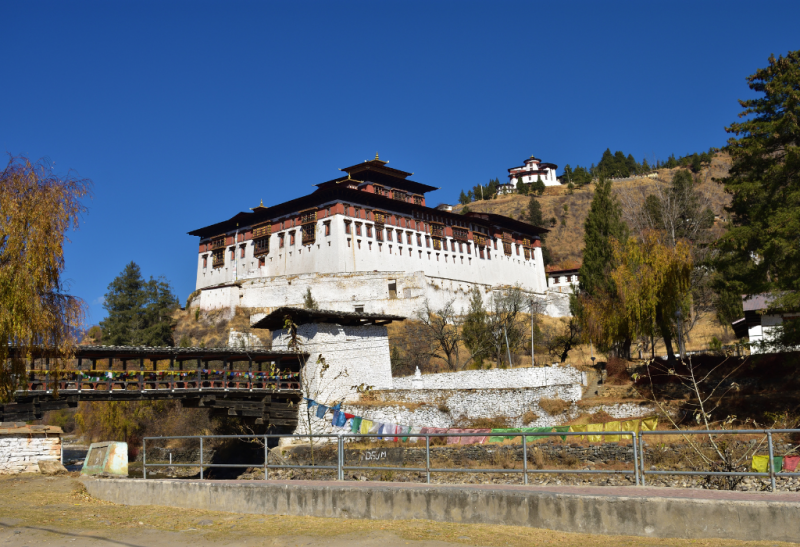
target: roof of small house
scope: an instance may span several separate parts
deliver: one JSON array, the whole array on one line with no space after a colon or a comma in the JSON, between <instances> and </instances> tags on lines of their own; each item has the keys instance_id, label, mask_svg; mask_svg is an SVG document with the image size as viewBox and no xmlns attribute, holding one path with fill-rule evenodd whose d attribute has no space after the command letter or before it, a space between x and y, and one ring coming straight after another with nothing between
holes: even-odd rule
<instances>
[{"instance_id":1,"label":"roof of small house","mask_svg":"<svg viewBox=\"0 0 800 547\"><path fill-rule=\"evenodd\" d=\"M581 263L574 261L568 261L555 265L549 265L544 268L547 274L559 273L576 272L581 268Z\"/></svg>"},{"instance_id":2,"label":"roof of small house","mask_svg":"<svg viewBox=\"0 0 800 547\"><path fill-rule=\"evenodd\" d=\"M762 294L750 295L743 295L742 298L743 309L745 312L750 311L754 311L767 309L769 305L775 298L774 296L768 293L760 293Z\"/></svg>"},{"instance_id":3,"label":"roof of small house","mask_svg":"<svg viewBox=\"0 0 800 547\"><path fill-rule=\"evenodd\" d=\"M58 435L63 434L63 430L60 427L48 425L28 425L24 422L0 422L0 435L38 434L47 434Z\"/></svg>"},{"instance_id":4,"label":"roof of small house","mask_svg":"<svg viewBox=\"0 0 800 547\"><path fill-rule=\"evenodd\" d=\"M397 321L402 321L406 317L394 315L359 312L346 312L331 310L319 310L289 307L282 307L276 309L253 325L253 328L276 330L284 328L285 316L290 316L295 324L299 325L311 323L332 323L347 326L374 325L382 325Z\"/></svg>"}]
</instances>

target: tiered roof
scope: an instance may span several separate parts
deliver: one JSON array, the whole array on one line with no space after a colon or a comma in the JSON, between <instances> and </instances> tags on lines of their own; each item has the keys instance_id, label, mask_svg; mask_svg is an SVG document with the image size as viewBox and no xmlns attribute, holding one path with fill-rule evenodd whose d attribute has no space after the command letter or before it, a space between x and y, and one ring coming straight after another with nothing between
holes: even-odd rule
<instances>
[{"instance_id":1,"label":"tiered roof","mask_svg":"<svg viewBox=\"0 0 800 547\"><path fill-rule=\"evenodd\" d=\"M339 201L374 209L387 210L411 216L415 212L427 213L445 219L462 222L468 217L472 223L485 227L488 234L492 228L499 228L518 232L535 238L549 230L500 215L485 213L469 213L465 215L431 208L408 201L404 201L366 191L368 185L378 184L387 188L403 190L412 194L423 195L438 188L407 179L412 173L390 168L376 155L375 159L344 168L347 176L334 179L316 185L318 189L310 194L272 206L266 207L262 204L248 212L241 212L227 220L191 231L189 235L207 238L216 236L263 222L288 216L327 203Z\"/></svg>"}]
</instances>

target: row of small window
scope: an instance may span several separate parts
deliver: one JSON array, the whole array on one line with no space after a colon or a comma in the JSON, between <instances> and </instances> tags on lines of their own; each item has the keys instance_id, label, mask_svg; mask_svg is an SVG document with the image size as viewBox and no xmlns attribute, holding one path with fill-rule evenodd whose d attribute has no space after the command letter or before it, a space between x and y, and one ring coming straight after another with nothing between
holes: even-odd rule
<instances>
[{"instance_id":1,"label":"row of small window","mask_svg":"<svg viewBox=\"0 0 800 547\"><path fill-rule=\"evenodd\" d=\"M465 245L467 254L472 254L471 249L472 244L469 242L463 242L455 239L435 238L425 235L425 247L430 248L432 247L437 250L448 250L448 243L449 241L450 251L463 253ZM393 241L393 232L397 231L397 242L403 244L403 232L400 230L385 229L386 234L384 239L384 228L375 226L375 239L379 241ZM417 247L422 247L422 235L406 232L406 243L411 246L415 235ZM355 236L362 237L362 223L355 222ZM351 221L345 221L345 234L352 235L353 230ZM505 255L512 255L512 244L505 242L503 244ZM366 237L373 237L373 225L366 224L364 227L366 231ZM529 248L524 248L524 257L529 260L532 256ZM516 248L516 255L521 256L520 250L522 246L518 244L513 244ZM495 251L497 248L497 240L492 240ZM476 244L476 248L482 248L483 246Z\"/></svg>"},{"instance_id":2,"label":"row of small window","mask_svg":"<svg viewBox=\"0 0 800 547\"><path fill-rule=\"evenodd\" d=\"M480 247L476 249L476 256L478 256L482 259L487 259L491 260L491 252ZM434 245L434 249L447 251L446 241L444 249L440 246ZM357 248L361 250L361 240L356 240ZM372 251L372 242L368 240L368 249ZM413 250L408 247L408 256L413 256L412 254ZM401 256L403 253L402 245L398 247ZM467 244L467 253L472 254L468 243ZM457 257L454 253L452 257L454 264ZM380 252L382 243L378 241L378 248ZM418 250L419 256L421 259L423 250ZM436 260L439 260L440 253L436 252ZM351 241L349 237L347 241L349 248L351 245ZM459 242L459 252L463 252L461 244ZM431 259L431 251L427 251L428 258ZM452 250L455 253L455 243L453 241ZM471 257L468 256L469 264L471 264ZM390 254L393 246L389 245ZM446 263L448 255L444 254ZM438 243L438 240L434 240L434 243ZM460 258L463 265L463 257Z\"/></svg>"}]
</instances>

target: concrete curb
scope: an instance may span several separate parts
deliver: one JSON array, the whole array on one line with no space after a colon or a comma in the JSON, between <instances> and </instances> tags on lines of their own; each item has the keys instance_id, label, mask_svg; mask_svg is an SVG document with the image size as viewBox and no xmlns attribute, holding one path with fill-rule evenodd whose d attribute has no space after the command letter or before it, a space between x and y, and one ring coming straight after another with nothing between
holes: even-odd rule
<instances>
[{"instance_id":1,"label":"concrete curb","mask_svg":"<svg viewBox=\"0 0 800 547\"><path fill-rule=\"evenodd\" d=\"M749 541L762 540L800 542L800 502L788 501L713 499L624 495L601 495L537 490L523 487L473 488L460 486L345 483L260 482L115 479L82 479L89 494L104 500L125 505L155 505L250 514L279 514L336 518L355 518L391 520L422 519L445 522L513 525L572 532L664 538L723 538Z\"/></svg>"}]
</instances>

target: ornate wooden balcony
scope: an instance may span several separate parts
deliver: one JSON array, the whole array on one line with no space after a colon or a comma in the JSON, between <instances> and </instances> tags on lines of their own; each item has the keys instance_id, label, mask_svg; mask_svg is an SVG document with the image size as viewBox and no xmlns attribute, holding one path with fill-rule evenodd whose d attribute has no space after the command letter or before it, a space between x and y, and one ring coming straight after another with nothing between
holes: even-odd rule
<instances>
[{"instance_id":1,"label":"ornate wooden balcony","mask_svg":"<svg viewBox=\"0 0 800 547\"><path fill-rule=\"evenodd\" d=\"M214 250L220 249L225 247L226 245L224 236L221 236L216 238L212 239L211 244L211 249Z\"/></svg>"},{"instance_id":2,"label":"ornate wooden balcony","mask_svg":"<svg viewBox=\"0 0 800 547\"><path fill-rule=\"evenodd\" d=\"M469 235L468 230L460 228L453 227L452 232L453 230L453 238L457 240L464 241L468 241Z\"/></svg>"},{"instance_id":3,"label":"ornate wooden balcony","mask_svg":"<svg viewBox=\"0 0 800 547\"><path fill-rule=\"evenodd\" d=\"M254 243L254 256L256 257L268 254L270 249L270 239L267 237L262 237L255 240Z\"/></svg>"},{"instance_id":4,"label":"ornate wooden balcony","mask_svg":"<svg viewBox=\"0 0 800 547\"><path fill-rule=\"evenodd\" d=\"M300 214L300 220L301 224L306 224L316 222L317 218L317 209L312 210L302 211Z\"/></svg>"},{"instance_id":5,"label":"ornate wooden balcony","mask_svg":"<svg viewBox=\"0 0 800 547\"><path fill-rule=\"evenodd\" d=\"M302 245L309 245L315 243L316 225L314 224L309 224L302 227Z\"/></svg>"},{"instance_id":6,"label":"ornate wooden balcony","mask_svg":"<svg viewBox=\"0 0 800 547\"><path fill-rule=\"evenodd\" d=\"M436 237L444 237L445 233L445 227L443 224L435 223L429 223L431 236Z\"/></svg>"},{"instance_id":7,"label":"ornate wooden balcony","mask_svg":"<svg viewBox=\"0 0 800 547\"><path fill-rule=\"evenodd\" d=\"M265 223L254 226L252 232L252 239L267 238L271 235L271 231L272 227L271 223Z\"/></svg>"}]
</instances>

